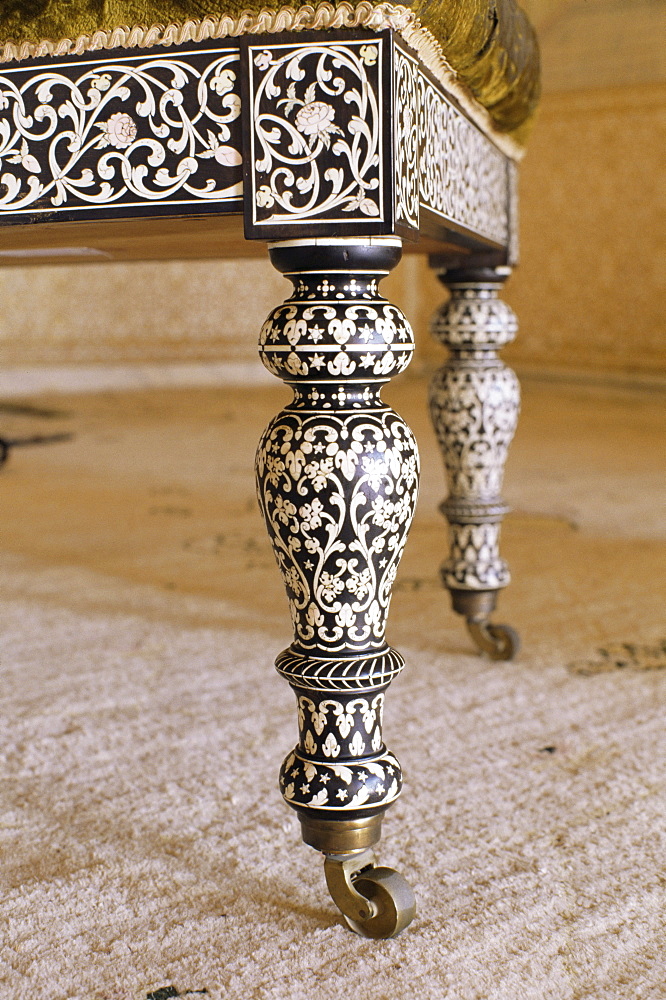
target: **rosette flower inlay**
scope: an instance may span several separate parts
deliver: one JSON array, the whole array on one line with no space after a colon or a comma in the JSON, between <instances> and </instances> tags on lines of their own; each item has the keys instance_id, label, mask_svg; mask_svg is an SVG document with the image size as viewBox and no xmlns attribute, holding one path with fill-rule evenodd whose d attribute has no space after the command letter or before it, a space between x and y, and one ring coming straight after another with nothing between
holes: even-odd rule
<instances>
[{"instance_id":1,"label":"rosette flower inlay","mask_svg":"<svg viewBox=\"0 0 666 1000\"><path fill-rule=\"evenodd\" d=\"M300 108L295 118L295 125L298 130L313 141L319 138L328 146L330 142L330 135L335 133L342 134L342 130L333 122L335 113L333 107L325 102L317 101L311 101Z\"/></svg>"},{"instance_id":2,"label":"rosette flower inlay","mask_svg":"<svg viewBox=\"0 0 666 1000\"><path fill-rule=\"evenodd\" d=\"M121 149L129 147L136 140L137 128L131 116L123 112L116 112L107 121L96 124L103 131L99 142L100 146L108 145Z\"/></svg>"}]
</instances>

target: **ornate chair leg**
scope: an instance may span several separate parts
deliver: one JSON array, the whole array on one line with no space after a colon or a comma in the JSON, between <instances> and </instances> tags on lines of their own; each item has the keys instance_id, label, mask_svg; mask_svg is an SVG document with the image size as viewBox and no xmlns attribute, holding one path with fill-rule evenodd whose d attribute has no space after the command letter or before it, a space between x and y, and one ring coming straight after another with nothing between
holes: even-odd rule
<instances>
[{"instance_id":1,"label":"ornate chair leg","mask_svg":"<svg viewBox=\"0 0 666 1000\"><path fill-rule=\"evenodd\" d=\"M385 643L385 627L393 582L415 506L418 484L418 456L414 437L400 416L380 400L381 385L407 367L413 348L412 332L402 313L378 294L377 283L400 260L400 239L379 237L362 239L298 240L270 245L271 263L293 281L293 295L271 313L261 331L260 352L265 366L293 388L294 400L267 426L257 452L258 497L286 588L294 626L294 642L276 658L277 671L288 680L297 696L300 740L281 768L280 785L284 799L298 812L304 841L326 855L325 874L333 898L354 930L369 937L393 937L411 921L415 910L413 894L403 878L388 868L374 867L370 848L379 840L382 815L401 790L401 766L382 740L382 709L387 686L404 665L401 655Z\"/></svg>"},{"instance_id":2,"label":"ornate chair leg","mask_svg":"<svg viewBox=\"0 0 666 1000\"><path fill-rule=\"evenodd\" d=\"M496 605L498 591L510 582L508 567L499 554L500 521L508 509L500 496L506 455L516 427L520 399L519 384L514 372L497 357L497 351L513 339L518 328L515 315L509 306L498 298L498 292L511 270L507 267L458 266L454 269L437 271L440 279L451 291L451 299L433 316L432 333L450 352L450 358L432 379L430 390L430 411L446 466L449 495L440 508L450 524L450 555L441 568L442 583L450 590L453 609L466 618L468 629L478 648L496 660L513 659L519 648L519 636L510 626L490 624L488 619Z\"/></svg>"}]
</instances>

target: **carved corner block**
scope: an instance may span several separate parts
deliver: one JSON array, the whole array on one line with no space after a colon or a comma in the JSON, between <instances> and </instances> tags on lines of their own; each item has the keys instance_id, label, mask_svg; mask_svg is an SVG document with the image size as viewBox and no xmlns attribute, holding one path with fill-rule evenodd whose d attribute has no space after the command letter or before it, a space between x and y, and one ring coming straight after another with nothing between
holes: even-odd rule
<instances>
[{"instance_id":1,"label":"carved corner block","mask_svg":"<svg viewBox=\"0 0 666 1000\"><path fill-rule=\"evenodd\" d=\"M299 236L385 235L394 233L392 154L392 32L359 30L354 32L308 32L243 38L243 124L246 154L244 168L245 198L245 232L248 239L280 239L298 231Z\"/></svg>"}]
</instances>

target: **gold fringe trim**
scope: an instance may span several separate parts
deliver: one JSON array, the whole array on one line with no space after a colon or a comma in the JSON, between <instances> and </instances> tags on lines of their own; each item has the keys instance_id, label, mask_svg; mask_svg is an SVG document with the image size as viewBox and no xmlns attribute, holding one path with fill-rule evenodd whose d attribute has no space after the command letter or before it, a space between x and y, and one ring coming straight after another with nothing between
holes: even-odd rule
<instances>
[{"instance_id":1,"label":"gold fringe trim","mask_svg":"<svg viewBox=\"0 0 666 1000\"><path fill-rule=\"evenodd\" d=\"M27 42L19 44L9 41L2 46L1 59L4 63L53 56L79 55L85 52L117 48L145 48L196 43L206 40L252 34L309 30L363 27L378 31L388 28L398 31L406 42L417 54L422 62L457 100L469 116L494 143L511 159L521 160L524 150L508 135L498 130L488 112L461 81L446 59L441 44L408 7L387 2L375 3L365 0L355 4L343 2L335 6L324 0L315 6L307 4L297 9L287 6L272 10L263 8L259 13L246 11L235 17L227 15L217 18L192 19L180 24L144 26L119 26L109 31L99 30L89 35L82 35L74 40L66 38L56 42L44 40L36 44Z\"/></svg>"}]
</instances>

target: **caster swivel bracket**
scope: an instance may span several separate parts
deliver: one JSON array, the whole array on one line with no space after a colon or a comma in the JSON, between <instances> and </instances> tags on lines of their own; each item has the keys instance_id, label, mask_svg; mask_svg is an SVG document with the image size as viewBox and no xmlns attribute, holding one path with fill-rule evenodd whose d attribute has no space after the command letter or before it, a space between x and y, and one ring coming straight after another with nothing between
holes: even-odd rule
<instances>
[{"instance_id":1,"label":"caster swivel bracket","mask_svg":"<svg viewBox=\"0 0 666 1000\"><path fill-rule=\"evenodd\" d=\"M514 660L520 648L520 641L519 634L510 626L503 624L494 624L486 621L478 622L467 620L467 628L471 637L481 652L486 653L493 661L501 661Z\"/></svg>"},{"instance_id":2,"label":"caster swivel bracket","mask_svg":"<svg viewBox=\"0 0 666 1000\"><path fill-rule=\"evenodd\" d=\"M495 661L505 661L515 659L520 649L520 637L517 631L507 624L494 624L488 620L495 608L497 600L497 590L467 590L450 588L453 611L465 617L468 632L479 650Z\"/></svg>"}]
</instances>

